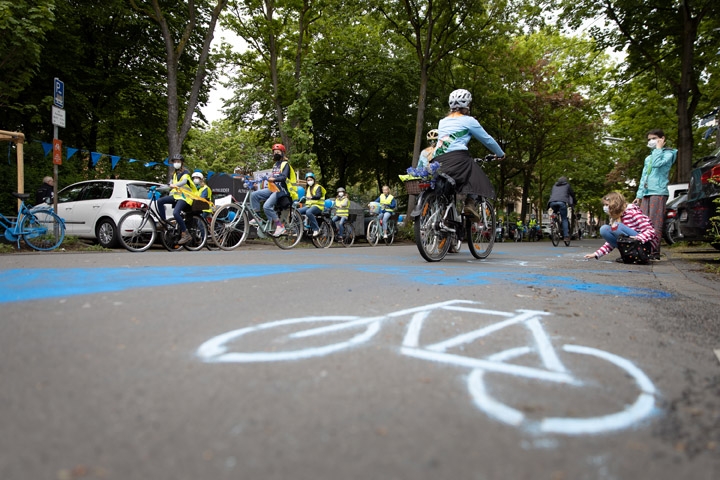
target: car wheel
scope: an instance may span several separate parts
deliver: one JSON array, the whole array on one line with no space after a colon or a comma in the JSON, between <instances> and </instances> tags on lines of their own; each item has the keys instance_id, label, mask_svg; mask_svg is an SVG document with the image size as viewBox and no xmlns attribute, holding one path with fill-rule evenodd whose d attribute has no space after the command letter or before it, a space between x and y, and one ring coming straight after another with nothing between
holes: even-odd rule
<instances>
[{"instance_id":1,"label":"car wheel","mask_svg":"<svg viewBox=\"0 0 720 480\"><path fill-rule=\"evenodd\" d=\"M111 219L105 218L99 222L96 228L96 237L99 244L105 248L114 248L117 244L117 227Z\"/></svg>"}]
</instances>

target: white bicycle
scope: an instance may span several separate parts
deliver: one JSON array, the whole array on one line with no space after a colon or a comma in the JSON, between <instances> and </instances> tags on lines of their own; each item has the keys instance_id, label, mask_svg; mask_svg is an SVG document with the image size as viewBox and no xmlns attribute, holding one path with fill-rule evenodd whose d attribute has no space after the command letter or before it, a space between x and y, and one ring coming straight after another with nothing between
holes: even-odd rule
<instances>
[{"instance_id":1,"label":"white bicycle","mask_svg":"<svg viewBox=\"0 0 720 480\"><path fill-rule=\"evenodd\" d=\"M380 331L383 322L402 317L410 317L399 353L412 357L470 369L467 379L468 390L477 408L498 421L536 433L551 433L573 435L602 433L626 428L649 416L654 411L656 390L650 379L630 361L611 353L586 346L566 344L556 350L541 323L541 318L551 314L542 311L526 310L506 312L482 308L477 301L452 300L398 311L375 317L341 316L311 316L273 321L224 333L203 343L196 352L199 358L208 363L239 363L289 361L323 356L368 342ZM512 326L523 326L530 334L530 343L479 357L480 351L496 344L486 341L488 337ZM547 415L547 410L557 409L559 403L562 416ZM577 398L582 389L590 389L590 401L586 401L589 394L583 393L584 401ZM561 358L570 357L573 369L567 369ZM518 379L513 382L498 382L500 376ZM620 387L607 383L615 380L628 383ZM478 328L467 329L467 323L476 327L479 322L486 323ZM588 364L598 360L605 362L602 366ZM501 318L487 325L486 318ZM447 329L456 330L452 336L447 337ZM531 395L517 394L531 388ZM430 315L441 315L439 323ZM593 409L609 410L598 414ZM539 407L530 403L546 402ZM251 346L259 346L260 350L252 350ZM490 383L495 386L491 395Z\"/></svg>"}]
</instances>

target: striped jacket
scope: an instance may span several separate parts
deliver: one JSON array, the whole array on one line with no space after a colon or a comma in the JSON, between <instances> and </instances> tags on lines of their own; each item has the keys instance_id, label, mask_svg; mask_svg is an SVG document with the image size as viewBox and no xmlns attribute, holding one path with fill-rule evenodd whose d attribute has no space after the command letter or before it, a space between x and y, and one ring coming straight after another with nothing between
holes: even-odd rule
<instances>
[{"instance_id":1,"label":"striped jacket","mask_svg":"<svg viewBox=\"0 0 720 480\"><path fill-rule=\"evenodd\" d=\"M638 233L637 239L644 243L650 241L654 251L657 251L660 239L653 228L648 217L644 214L638 206L634 204L629 204L621 216L620 222ZM607 242L594 253L598 258L611 252L614 248Z\"/></svg>"}]
</instances>

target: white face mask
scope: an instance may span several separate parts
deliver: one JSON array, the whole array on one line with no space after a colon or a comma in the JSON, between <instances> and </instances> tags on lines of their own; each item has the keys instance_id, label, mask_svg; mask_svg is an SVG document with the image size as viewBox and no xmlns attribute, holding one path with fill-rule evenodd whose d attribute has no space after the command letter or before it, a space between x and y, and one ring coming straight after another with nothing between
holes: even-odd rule
<instances>
[{"instance_id":1,"label":"white face mask","mask_svg":"<svg viewBox=\"0 0 720 480\"><path fill-rule=\"evenodd\" d=\"M657 146L657 139L650 139L647 144L648 148L655 149Z\"/></svg>"},{"instance_id":2,"label":"white face mask","mask_svg":"<svg viewBox=\"0 0 720 480\"><path fill-rule=\"evenodd\" d=\"M342 197L344 196L344 192L338 192L338 197Z\"/></svg>"},{"instance_id":3,"label":"white face mask","mask_svg":"<svg viewBox=\"0 0 720 480\"><path fill-rule=\"evenodd\" d=\"M182 163L178 162L174 162L176 163L173 163L173 167L177 170L181 168L182 167Z\"/></svg>"},{"instance_id":4,"label":"white face mask","mask_svg":"<svg viewBox=\"0 0 720 480\"><path fill-rule=\"evenodd\" d=\"M196 185L200 185L201 181L199 178L194 178L196 179L193 179L194 184Z\"/></svg>"},{"instance_id":5,"label":"white face mask","mask_svg":"<svg viewBox=\"0 0 720 480\"><path fill-rule=\"evenodd\" d=\"M307 182L308 185L312 185L314 184L314 180L310 179L308 179Z\"/></svg>"},{"instance_id":6,"label":"white face mask","mask_svg":"<svg viewBox=\"0 0 720 480\"><path fill-rule=\"evenodd\" d=\"M609 215L610 211L609 213L609 206L607 205L603 205L603 210L605 213Z\"/></svg>"}]
</instances>

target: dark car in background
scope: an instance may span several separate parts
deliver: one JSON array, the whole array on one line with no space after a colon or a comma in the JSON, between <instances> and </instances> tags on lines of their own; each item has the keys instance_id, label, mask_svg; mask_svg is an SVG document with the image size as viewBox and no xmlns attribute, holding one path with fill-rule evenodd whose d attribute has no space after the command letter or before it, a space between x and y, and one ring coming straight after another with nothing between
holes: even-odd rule
<instances>
[{"instance_id":1,"label":"dark car in background","mask_svg":"<svg viewBox=\"0 0 720 480\"><path fill-rule=\"evenodd\" d=\"M718 204L713 201L720 196L720 147L710 155L699 160L692 171L686 201L677 206L677 218L676 223L679 228L679 240L711 241L716 249L720 249L720 243L714 242L711 233L712 225L709 218L717 215ZM711 178L719 184L711 182Z\"/></svg>"}]
</instances>

